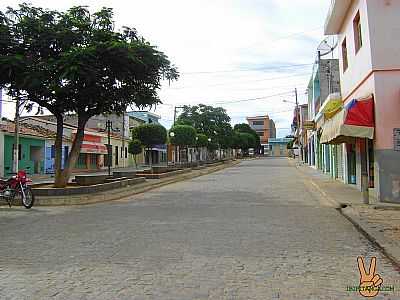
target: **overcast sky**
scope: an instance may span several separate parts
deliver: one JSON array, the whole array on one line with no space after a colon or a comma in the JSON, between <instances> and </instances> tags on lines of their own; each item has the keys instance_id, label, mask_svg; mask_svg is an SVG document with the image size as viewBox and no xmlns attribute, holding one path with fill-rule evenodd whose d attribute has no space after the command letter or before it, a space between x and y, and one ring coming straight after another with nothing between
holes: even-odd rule
<instances>
[{"instance_id":1,"label":"overcast sky","mask_svg":"<svg viewBox=\"0 0 400 300\"><path fill-rule=\"evenodd\" d=\"M246 121L246 116L261 115L268 114L276 123L277 135L281 137L289 134L294 104L282 102L285 100L294 102L294 87L298 88L300 104L306 102L305 90L311 74L312 64L315 59L317 46L323 38L323 26L330 2L329 0L169 0L123 0L113 1L101 0L73 1L62 0L52 1L38 0L29 2L41 7L64 10L75 5L87 5L93 11L103 6L114 8L117 29L124 25L136 28L140 34L168 55L173 64L177 66L181 74L179 81L164 85L160 93L160 97L164 104L157 107L155 112L163 117L161 123L168 128L172 125L174 105L192 105L202 103L225 107L234 124ZM3 115L11 119L13 109L12 104L3 102ZM1 0L0 9L4 10L8 6L16 7L16 0Z\"/></svg>"}]
</instances>

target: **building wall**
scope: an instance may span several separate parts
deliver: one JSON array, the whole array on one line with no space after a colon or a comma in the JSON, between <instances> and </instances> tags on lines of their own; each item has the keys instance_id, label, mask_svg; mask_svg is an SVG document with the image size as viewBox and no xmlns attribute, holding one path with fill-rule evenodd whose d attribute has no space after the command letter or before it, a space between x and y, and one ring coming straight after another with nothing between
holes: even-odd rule
<instances>
[{"instance_id":1,"label":"building wall","mask_svg":"<svg viewBox=\"0 0 400 300\"><path fill-rule=\"evenodd\" d=\"M260 140L261 144L267 144L269 139L271 138L275 138L276 136L275 122L267 117L250 117L252 118L247 118L248 123L250 127L256 131L258 133L262 133L262 136L260 136ZM254 125L253 122L263 122L263 124L261 125Z\"/></svg>"},{"instance_id":2,"label":"building wall","mask_svg":"<svg viewBox=\"0 0 400 300\"><path fill-rule=\"evenodd\" d=\"M282 143L273 143L275 144L271 144L271 148L272 148L271 152L271 156L278 157L287 157L288 155L288 153L287 144Z\"/></svg>"},{"instance_id":3,"label":"building wall","mask_svg":"<svg viewBox=\"0 0 400 300\"><path fill-rule=\"evenodd\" d=\"M29 174L44 174L44 158L45 140L26 137L19 137L19 142L21 146L21 158L19 161L19 170L25 170ZM4 175L8 176L12 172L13 156L13 151L14 137L10 135L4 135ZM31 151L31 146L36 147L37 151L40 151L39 156L35 161Z\"/></svg>"},{"instance_id":4,"label":"building wall","mask_svg":"<svg viewBox=\"0 0 400 300\"><path fill-rule=\"evenodd\" d=\"M369 32L371 46L372 64L373 69L400 69L400 41L398 38L400 34L400 24L399 20L400 10L400 1L396 0L384 0L380 1L366 1L367 10L368 14Z\"/></svg>"},{"instance_id":5,"label":"building wall","mask_svg":"<svg viewBox=\"0 0 400 300\"><path fill-rule=\"evenodd\" d=\"M372 68L372 61L369 25L367 14L368 13L366 0L355 0L349 10L343 23L344 24L338 35L338 44L340 64L341 88L342 97L345 99L356 86L365 78ZM363 45L356 54L355 52L354 34L353 25L353 21L357 13L359 10L362 29ZM346 38L348 63L348 67L346 71L343 70L342 44L345 37Z\"/></svg>"},{"instance_id":6,"label":"building wall","mask_svg":"<svg viewBox=\"0 0 400 300\"><path fill-rule=\"evenodd\" d=\"M330 93L335 93L340 92L340 82L339 63L339 59L322 59L318 61L319 67L318 73L319 79L319 89L320 87L319 95L321 102L321 106Z\"/></svg>"}]
</instances>

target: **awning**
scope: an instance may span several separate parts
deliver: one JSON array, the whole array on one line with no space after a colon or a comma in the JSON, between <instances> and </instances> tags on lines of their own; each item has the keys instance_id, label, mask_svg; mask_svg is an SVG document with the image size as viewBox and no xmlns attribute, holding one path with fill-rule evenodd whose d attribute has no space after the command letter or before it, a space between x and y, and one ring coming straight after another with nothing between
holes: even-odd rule
<instances>
[{"instance_id":1,"label":"awning","mask_svg":"<svg viewBox=\"0 0 400 300\"><path fill-rule=\"evenodd\" d=\"M325 119L329 119L331 118L344 107L343 106L342 100L340 94L336 93L333 94L330 94L325 101L321 108L322 113L323 112Z\"/></svg>"},{"instance_id":2,"label":"awning","mask_svg":"<svg viewBox=\"0 0 400 300\"><path fill-rule=\"evenodd\" d=\"M106 154L108 153L106 145L98 143L94 143L84 142L81 147L80 153L97 154Z\"/></svg>"},{"instance_id":3,"label":"awning","mask_svg":"<svg viewBox=\"0 0 400 300\"><path fill-rule=\"evenodd\" d=\"M355 138L364 138L373 139L374 135L374 105L373 98L372 96L365 99L355 100L355 99L346 104L342 110L336 114L333 118L326 121L322 128L322 133L320 142L326 144L338 144L346 142L350 143L354 142Z\"/></svg>"}]
</instances>

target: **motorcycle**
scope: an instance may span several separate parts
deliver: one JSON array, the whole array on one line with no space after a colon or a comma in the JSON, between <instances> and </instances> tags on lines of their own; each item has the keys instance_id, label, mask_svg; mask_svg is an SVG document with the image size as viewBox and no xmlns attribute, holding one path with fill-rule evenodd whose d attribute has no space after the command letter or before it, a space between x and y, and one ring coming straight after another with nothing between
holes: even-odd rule
<instances>
[{"instance_id":1,"label":"motorcycle","mask_svg":"<svg viewBox=\"0 0 400 300\"><path fill-rule=\"evenodd\" d=\"M34 196L31 187L27 184L33 181L28 179L25 171L21 170L15 175L5 180L0 178L0 198L5 199L11 208L13 202L16 197L21 199L24 207L28 209L32 207L34 203Z\"/></svg>"}]
</instances>

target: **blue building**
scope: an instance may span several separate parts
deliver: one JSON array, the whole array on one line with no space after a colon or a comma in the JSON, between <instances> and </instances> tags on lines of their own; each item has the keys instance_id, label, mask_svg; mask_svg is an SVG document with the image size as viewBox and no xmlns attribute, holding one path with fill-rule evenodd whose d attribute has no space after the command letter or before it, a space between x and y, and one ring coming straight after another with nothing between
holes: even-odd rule
<instances>
[{"instance_id":1,"label":"blue building","mask_svg":"<svg viewBox=\"0 0 400 300\"><path fill-rule=\"evenodd\" d=\"M167 161L167 146L168 145L165 144L161 145L155 145L150 151L146 151L145 159L145 163L148 164L150 163L150 156L151 154L153 164L157 164L166 163ZM150 123L159 124L159 121L162 117L154 113L147 111L130 111L132 112L127 112L128 116L133 117L137 119L142 120L147 124L152 124Z\"/></svg>"}]
</instances>

